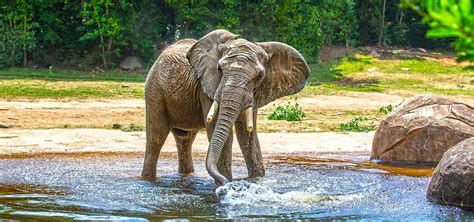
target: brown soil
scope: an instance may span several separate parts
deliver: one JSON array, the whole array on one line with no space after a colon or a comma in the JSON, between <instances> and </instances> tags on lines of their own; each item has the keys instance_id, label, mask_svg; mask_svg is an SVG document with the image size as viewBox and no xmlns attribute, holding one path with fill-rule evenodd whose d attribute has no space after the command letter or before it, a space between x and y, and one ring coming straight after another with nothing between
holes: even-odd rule
<instances>
[{"instance_id":1,"label":"brown soil","mask_svg":"<svg viewBox=\"0 0 474 222\"><path fill-rule=\"evenodd\" d=\"M26 101L0 101L0 123L5 123L11 125L16 129L39 129L62 128L106 128L110 129L115 124L134 124L140 126L144 126L144 101L140 99L130 100L94 100L72 101L48 100ZM356 95L338 95L330 96L322 95L310 98L302 98L298 100L304 111L308 113L309 117L304 124L308 127L312 127L311 123L324 121L326 119L337 123L338 117L346 117L345 113L357 111L377 110L381 107L390 104L399 104L403 99L402 97L373 93L369 94L359 93ZM280 127L276 126L272 129L269 121L264 117L274 109L272 104L284 103L290 100L281 99L261 109L260 123L262 123L262 131L279 131ZM288 123L285 121L277 125L283 124L289 127L296 124L294 131L305 132L305 130L300 127L300 123ZM319 131L313 130L309 129L309 131Z\"/></svg>"},{"instance_id":2,"label":"brown soil","mask_svg":"<svg viewBox=\"0 0 474 222\"><path fill-rule=\"evenodd\" d=\"M58 129L26 130L4 129L0 131L0 155L6 155L32 153L67 153L90 152L143 152L145 148L145 132L125 132L118 130L94 129ZM373 132L367 133L343 133L327 132L325 133L260 133L259 136L263 154L268 155L274 155L292 153L297 153L301 154L308 153L314 154L315 153L325 154L332 153L350 153L355 152L368 157L371 148ZM195 156L199 156L207 151L208 145L207 137L204 132L200 132L193 144L193 150ZM175 153L176 148L174 140L172 136L168 136L162 151L166 153ZM241 153L237 143L234 143L233 150L234 153Z\"/></svg>"}]
</instances>

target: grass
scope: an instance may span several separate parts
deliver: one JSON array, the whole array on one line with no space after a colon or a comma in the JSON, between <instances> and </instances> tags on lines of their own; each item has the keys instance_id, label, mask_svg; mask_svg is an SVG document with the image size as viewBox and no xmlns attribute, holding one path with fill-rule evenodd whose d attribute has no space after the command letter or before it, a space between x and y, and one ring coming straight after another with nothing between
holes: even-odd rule
<instances>
[{"instance_id":1,"label":"grass","mask_svg":"<svg viewBox=\"0 0 474 222\"><path fill-rule=\"evenodd\" d=\"M332 61L316 64L310 64L311 72L307 85L299 97L306 97L321 95L330 95L342 92L375 92L407 96L422 93L430 93L455 96L459 95L474 96L474 72L452 62L418 57L409 58L383 57L376 57L360 55L356 55L343 58L338 61ZM28 98L32 99L47 98L143 98L143 83L146 77L140 74L123 72L119 70L113 70L97 73L64 70L46 69L16 69L0 70L0 97L9 99L16 98Z\"/></svg>"},{"instance_id":2,"label":"grass","mask_svg":"<svg viewBox=\"0 0 474 222\"><path fill-rule=\"evenodd\" d=\"M355 55L338 60L316 64L310 64L311 70L307 86L297 97L301 99L318 95L339 95L349 91L346 96L369 96L375 92L401 96L406 98L412 95L420 93L431 93L443 95L470 97L474 96L474 71L465 69L452 61L438 60L427 58L389 58ZM63 70L35 69L8 69L0 71L0 99L41 99L45 98L62 99L138 98L143 99L145 76L138 74L114 70L98 73ZM356 109L352 107L320 107L316 109L298 109L305 114L304 120L293 122L282 120L269 120L268 117L277 107L269 107L260 109L258 117L258 132L325 132L366 131L371 129L364 128L378 123L384 115L395 108L394 104L381 108L360 108ZM121 124L133 126L137 129L144 127L144 109L123 110L109 109L98 110L92 109L70 110L33 110L13 109L1 112L0 122L12 123L14 128L97 128L112 128L114 124ZM290 113L284 104L280 110L283 116ZM287 96L279 101L285 103L289 101ZM307 103L301 103L303 107L312 107Z\"/></svg>"},{"instance_id":3,"label":"grass","mask_svg":"<svg viewBox=\"0 0 474 222\"><path fill-rule=\"evenodd\" d=\"M72 82L68 81L55 81L43 80L21 79L16 79L14 80L0 80L0 98L9 99L19 98L30 99L52 98L56 99L75 98L79 99L96 98L143 98L144 94L143 85L142 83L129 83L113 82L91 81Z\"/></svg>"},{"instance_id":4,"label":"grass","mask_svg":"<svg viewBox=\"0 0 474 222\"><path fill-rule=\"evenodd\" d=\"M11 79L37 79L53 81L102 81L125 82L144 82L146 77L143 75L137 73L133 73L125 72L118 70L109 70L105 72L100 72L96 73L92 72L85 72L70 70L29 69L25 68L12 68L0 70L0 79L6 80Z\"/></svg>"},{"instance_id":5,"label":"grass","mask_svg":"<svg viewBox=\"0 0 474 222\"><path fill-rule=\"evenodd\" d=\"M343 91L358 92L378 92L403 95L421 93L431 93L443 95L457 95L474 96L474 71L457 64L445 62L429 58L407 58L403 59L391 58L378 58L370 56L359 55L355 55L336 61L310 65L311 73L308 81L308 85L303 92L301 96L313 96L319 94L332 94Z\"/></svg>"},{"instance_id":6,"label":"grass","mask_svg":"<svg viewBox=\"0 0 474 222\"><path fill-rule=\"evenodd\" d=\"M145 77L138 74L131 74L118 71L110 71L102 73L89 73L73 71L56 70L52 71L48 70L22 69L9 69L0 71L0 98L8 99L19 98L33 99L50 98L58 99L71 98L85 99L90 98L143 98L144 94L144 85Z\"/></svg>"}]
</instances>

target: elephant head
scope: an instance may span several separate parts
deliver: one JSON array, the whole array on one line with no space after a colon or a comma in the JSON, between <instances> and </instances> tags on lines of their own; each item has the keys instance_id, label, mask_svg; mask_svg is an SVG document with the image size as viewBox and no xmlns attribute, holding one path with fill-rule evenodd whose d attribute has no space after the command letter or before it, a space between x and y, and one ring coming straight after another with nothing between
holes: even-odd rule
<instances>
[{"instance_id":1,"label":"elephant head","mask_svg":"<svg viewBox=\"0 0 474 222\"><path fill-rule=\"evenodd\" d=\"M214 101L208 115L208 121L212 120L213 116L218 112L215 128L211 138L206 160L206 168L210 175L220 184L224 184L228 182L226 178L217 171L217 163L224 145L238 116L242 113L247 120L247 131L255 130L253 124L253 114L252 110L261 107L278 98L296 93L303 89L309 74L309 69L302 55L291 46L277 42L268 42L256 43L240 38L236 35L226 30L216 30L203 37L191 47L187 56L195 75L200 82L203 92Z\"/></svg>"}]
</instances>

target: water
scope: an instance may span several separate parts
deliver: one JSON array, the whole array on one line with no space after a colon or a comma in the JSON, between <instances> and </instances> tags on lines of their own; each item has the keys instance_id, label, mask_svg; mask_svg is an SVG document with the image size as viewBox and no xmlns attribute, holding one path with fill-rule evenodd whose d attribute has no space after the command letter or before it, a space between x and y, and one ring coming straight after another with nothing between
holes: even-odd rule
<instances>
[{"instance_id":1,"label":"water","mask_svg":"<svg viewBox=\"0 0 474 222\"><path fill-rule=\"evenodd\" d=\"M212 219L216 218L247 219L259 218L270 219L372 219L441 220L474 219L474 213L453 207L443 206L428 202L425 197L429 177L415 177L391 174L387 168L376 169L372 163L342 162L334 160L276 159L267 164L267 176L253 181L237 180L215 190L214 183L207 174L202 161L195 161L196 173L192 176L182 176L177 174L177 162L172 159L160 159L158 173L162 177L152 181L139 179L142 163L142 154L83 154L81 155L47 155L35 157L0 158L0 219L94 220L124 220L137 221L175 219ZM238 160L233 169L234 177L241 178L246 177L246 169Z\"/></svg>"}]
</instances>

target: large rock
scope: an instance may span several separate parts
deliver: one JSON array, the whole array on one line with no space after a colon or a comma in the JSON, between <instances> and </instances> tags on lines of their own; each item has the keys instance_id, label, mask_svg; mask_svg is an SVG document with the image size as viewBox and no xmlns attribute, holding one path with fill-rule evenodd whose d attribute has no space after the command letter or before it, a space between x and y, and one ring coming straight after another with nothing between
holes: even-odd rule
<instances>
[{"instance_id":1,"label":"large rock","mask_svg":"<svg viewBox=\"0 0 474 222\"><path fill-rule=\"evenodd\" d=\"M372 148L371 159L381 160L383 162L416 164L414 165L425 164L434 165L438 163L445 151L461 141L474 136L474 110L471 106L445 98L431 95L421 95L413 98L405 102L393 112L385 117L381 122L374 136Z\"/></svg>"},{"instance_id":2,"label":"large rock","mask_svg":"<svg viewBox=\"0 0 474 222\"><path fill-rule=\"evenodd\" d=\"M474 136L461 142L448 150L443 156L434 172L428 188L427 197L431 201L443 204L453 205L465 208L474 209Z\"/></svg>"},{"instance_id":3,"label":"large rock","mask_svg":"<svg viewBox=\"0 0 474 222\"><path fill-rule=\"evenodd\" d=\"M142 64L141 66L140 60L139 58L134 56L129 56L131 57L126 57L120 64L120 68L124 70L141 70L142 68Z\"/></svg>"}]
</instances>

